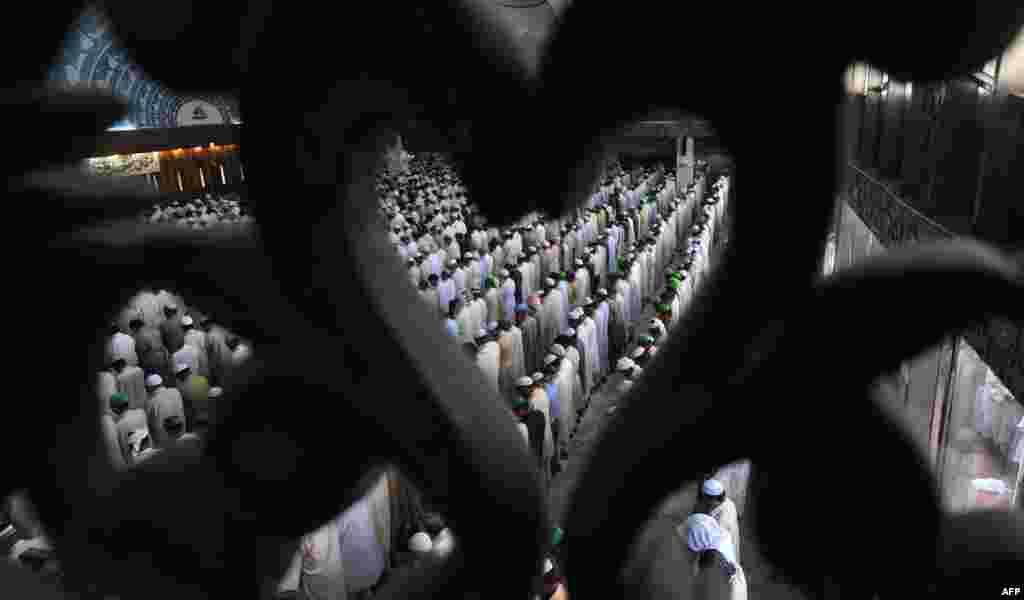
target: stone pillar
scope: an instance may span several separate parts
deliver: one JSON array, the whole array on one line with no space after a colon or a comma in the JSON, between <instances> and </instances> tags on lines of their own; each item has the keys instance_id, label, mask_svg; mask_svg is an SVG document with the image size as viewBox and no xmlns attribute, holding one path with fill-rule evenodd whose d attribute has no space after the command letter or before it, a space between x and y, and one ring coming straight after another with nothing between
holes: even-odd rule
<instances>
[{"instance_id":1,"label":"stone pillar","mask_svg":"<svg viewBox=\"0 0 1024 600\"><path fill-rule=\"evenodd\" d=\"M677 138L677 180L680 186L684 187L693 182L694 176L695 159L694 154L694 138L681 136Z\"/></svg>"}]
</instances>

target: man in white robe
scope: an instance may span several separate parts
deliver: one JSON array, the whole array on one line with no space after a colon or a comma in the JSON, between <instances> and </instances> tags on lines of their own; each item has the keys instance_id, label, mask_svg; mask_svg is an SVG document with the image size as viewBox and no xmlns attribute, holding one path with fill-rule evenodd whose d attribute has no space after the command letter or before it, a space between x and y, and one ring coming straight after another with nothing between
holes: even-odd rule
<instances>
[{"instance_id":1,"label":"man in white robe","mask_svg":"<svg viewBox=\"0 0 1024 600\"><path fill-rule=\"evenodd\" d=\"M458 260L462 253L459 245L457 241L455 241L453 237L449 235L445 235L444 240L446 244L446 263L451 260Z\"/></svg>"},{"instance_id":2,"label":"man in white robe","mask_svg":"<svg viewBox=\"0 0 1024 600\"><path fill-rule=\"evenodd\" d=\"M455 291L455 297L462 298L467 291L465 270L461 267L458 259L450 259L447 264L447 268L451 273L451 279L454 285Z\"/></svg>"},{"instance_id":3,"label":"man in white robe","mask_svg":"<svg viewBox=\"0 0 1024 600\"><path fill-rule=\"evenodd\" d=\"M583 316L578 329L578 335L583 339L587 349L588 361L588 365L590 370L591 386L589 389L592 391L597 385L601 378L600 355L597 337L597 325L594 319L594 306L591 299L587 298L584 302Z\"/></svg>"},{"instance_id":4,"label":"man in white robe","mask_svg":"<svg viewBox=\"0 0 1024 600\"><path fill-rule=\"evenodd\" d=\"M625 309L626 303L623 286L628 287L621 278L617 277L613 282L613 294L609 298L608 336L609 356L609 364L613 361L624 354L627 348L628 338L628 326Z\"/></svg>"},{"instance_id":5,"label":"man in white robe","mask_svg":"<svg viewBox=\"0 0 1024 600\"><path fill-rule=\"evenodd\" d=\"M608 258L607 241L607 237L601 236L593 250L591 265L593 272L593 279L596 283L595 288L603 287L606 283L606 278Z\"/></svg>"},{"instance_id":6,"label":"man in white robe","mask_svg":"<svg viewBox=\"0 0 1024 600\"><path fill-rule=\"evenodd\" d=\"M594 385L592 363L596 357L590 355L587 339L582 331L583 323L583 313L582 309L575 309L570 315L570 327L569 332L575 332L571 337L571 344L577 350L579 357L579 370L583 391L583 397L587 398L593 390Z\"/></svg>"},{"instance_id":7,"label":"man in white robe","mask_svg":"<svg viewBox=\"0 0 1024 600\"><path fill-rule=\"evenodd\" d=\"M156 448L167 448L185 431L185 416L183 399L179 390L173 387L165 387L159 375L153 374L146 380L146 387L148 396L144 407L149 430ZM179 433L173 423L176 419L182 428Z\"/></svg>"},{"instance_id":8,"label":"man in white robe","mask_svg":"<svg viewBox=\"0 0 1024 600\"><path fill-rule=\"evenodd\" d=\"M172 355L173 364L178 365L187 365L193 373L197 372L199 363L198 356L198 350L187 344Z\"/></svg>"},{"instance_id":9,"label":"man in white robe","mask_svg":"<svg viewBox=\"0 0 1024 600\"><path fill-rule=\"evenodd\" d=\"M438 297L438 288L437 290L438 278L432 274L428 276L428 282L421 283L420 294L420 298L424 303L425 307L431 315L435 315L438 311L439 302Z\"/></svg>"},{"instance_id":10,"label":"man in white robe","mask_svg":"<svg viewBox=\"0 0 1024 600\"><path fill-rule=\"evenodd\" d=\"M471 303L472 318L470 324L473 328L469 330L473 336L480 329L486 328L487 306L483 295L483 291L477 288L472 291L473 299Z\"/></svg>"},{"instance_id":11,"label":"man in white robe","mask_svg":"<svg viewBox=\"0 0 1024 600\"><path fill-rule=\"evenodd\" d=\"M629 300L630 304L630 327L640 318L642 312L642 307L643 301L642 297L643 291L641 269L640 263L635 262L635 254L631 254L631 260L634 260L630 270L629 280L630 292Z\"/></svg>"},{"instance_id":12,"label":"man in white robe","mask_svg":"<svg viewBox=\"0 0 1024 600\"><path fill-rule=\"evenodd\" d=\"M503 247L496 239L489 242L489 246L490 253L493 259L493 264L495 269L499 270L507 266L507 257Z\"/></svg>"},{"instance_id":13,"label":"man in white robe","mask_svg":"<svg viewBox=\"0 0 1024 600\"><path fill-rule=\"evenodd\" d=\"M451 278L451 273L447 269L441 272L441 279L438 285L438 301L439 303L437 308L440 314L444 315L448 313L451 301L456 298L456 290L455 283Z\"/></svg>"},{"instance_id":14,"label":"man in white robe","mask_svg":"<svg viewBox=\"0 0 1024 600\"><path fill-rule=\"evenodd\" d=\"M481 284L494 273L494 266L493 257L490 255L488 251L481 254L480 261Z\"/></svg>"},{"instance_id":15,"label":"man in white robe","mask_svg":"<svg viewBox=\"0 0 1024 600\"><path fill-rule=\"evenodd\" d=\"M597 326L597 340L598 344L600 372L602 376L609 372L611 359L609 351L609 324L611 308L608 299L608 292L604 287L597 290L597 304L594 314L594 319Z\"/></svg>"},{"instance_id":16,"label":"man in white robe","mask_svg":"<svg viewBox=\"0 0 1024 600\"><path fill-rule=\"evenodd\" d=\"M459 344L464 344L473 341L473 335L480 329L479 322L474 329L473 310L470 302L460 302L456 318L459 335L457 339Z\"/></svg>"},{"instance_id":17,"label":"man in white robe","mask_svg":"<svg viewBox=\"0 0 1024 600\"><path fill-rule=\"evenodd\" d=\"M545 390L542 373L537 372L532 375L528 398L531 408L541 412L545 418L542 470L542 482L546 491L551 475L551 459L554 455L554 446L550 400Z\"/></svg>"},{"instance_id":18,"label":"man in white robe","mask_svg":"<svg viewBox=\"0 0 1024 600\"><path fill-rule=\"evenodd\" d=\"M532 314L526 303L521 303L516 307L517 317L517 323L522 333L524 365L524 373L529 372L538 365L537 357L539 353L540 341L540 327L537 318Z\"/></svg>"},{"instance_id":19,"label":"man in white robe","mask_svg":"<svg viewBox=\"0 0 1024 600\"><path fill-rule=\"evenodd\" d=\"M533 264L527 260L525 256L521 256L518 262L519 271L521 275L520 280L520 292L522 298L526 298L534 294L538 289L535 285L535 279L533 271Z\"/></svg>"},{"instance_id":20,"label":"man in white robe","mask_svg":"<svg viewBox=\"0 0 1024 600\"><path fill-rule=\"evenodd\" d=\"M533 283L534 289L541 289L544 278L542 278L543 265L542 262L542 256L539 252L537 246L531 246L528 253L529 261L532 266L531 273L533 277Z\"/></svg>"},{"instance_id":21,"label":"man in white robe","mask_svg":"<svg viewBox=\"0 0 1024 600\"><path fill-rule=\"evenodd\" d=\"M499 271L500 291L499 290L500 297L500 320L507 321L514 321L515 317L514 311L516 303L515 294L515 283L507 269L503 269Z\"/></svg>"},{"instance_id":22,"label":"man in white robe","mask_svg":"<svg viewBox=\"0 0 1024 600\"><path fill-rule=\"evenodd\" d=\"M124 359L116 359L113 364L112 370L114 377L115 391L123 394L129 399L129 409L144 409L146 403L145 376L143 371L140 367L127 365ZM109 389L104 389L107 398L109 398Z\"/></svg>"},{"instance_id":23,"label":"man in white robe","mask_svg":"<svg viewBox=\"0 0 1024 600\"><path fill-rule=\"evenodd\" d=\"M539 304L535 315L538 323L538 348L533 362L535 370L541 366L544 354L540 349L547 347L551 338L551 330L557 326L557 320L554 314L554 303L550 300L547 290L541 290L535 295L539 300Z\"/></svg>"},{"instance_id":24,"label":"man in white robe","mask_svg":"<svg viewBox=\"0 0 1024 600\"><path fill-rule=\"evenodd\" d=\"M480 268L481 266L479 261L476 257L475 252L469 251L463 255L463 264L466 275L466 284L469 289L478 288L483 289L483 281Z\"/></svg>"},{"instance_id":25,"label":"man in white robe","mask_svg":"<svg viewBox=\"0 0 1024 600\"><path fill-rule=\"evenodd\" d=\"M575 291L576 295L574 307L580 307L585 299L590 295L590 272L586 267L582 259L577 259L575 263L576 270L575 273Z\"/></svg>"},{"instance_id":26,"label":"man in white robe","mask_svg":"<svg viewBox=\"0 0 1024 600\"><path fill-rule=\"evenodd\" d=\"M127 365L132 366L138 366L138 357L135 350L135 341L133 337L121 331L118 324L115 322L111 324L111 332L112 334L107 346L107 362L110 363L118 359L124 359Z\"/></svg>"},{"instance_id":27,"label":"man in white robe","mask_svg":"<svg viewBox=\"0 0 1024 600\"><path fill-rule=\"evenodd\" d=\"M496 322L500 319L501 305L501 299L496 278L488 276L485 280L485 288L484 299L487 308L486 315L486 319L487 323Z\"/></svg>"},{"instance_id":28,"label":"man in white robe","mask_svg":"<svg viewBox=\"0 0 1024 600\"><path fill-rule=\"evenodd\" d=\"M736 507L732 500L728 498L722 483L716 479L710 479L703 482L697 502L696 512L709 515L716 520L723 530L729 533L733 541L736 562L740 563L740 532Z\"/></svg>"}]
</instances>

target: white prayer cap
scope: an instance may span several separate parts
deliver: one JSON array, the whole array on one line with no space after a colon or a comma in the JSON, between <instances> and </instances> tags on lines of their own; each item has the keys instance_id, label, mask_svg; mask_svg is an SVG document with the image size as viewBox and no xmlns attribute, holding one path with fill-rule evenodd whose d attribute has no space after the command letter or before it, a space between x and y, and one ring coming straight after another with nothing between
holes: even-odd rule
<instances>
[{"instance_id":1,"label":"white prayer cap","mask_svg":"<svg viewBox=\"0 0 1024 600\"><path fill-rule=\"evenodd\" d=\"M175 374L179 374L186 370L190 369L190 365L183 363L181 363L176 365L175 370Z\"/></svg>"},{"instance_id":2,"label":"white prayer cap","mask_svg":"<svg viewBox=\"0 0 1024 600\"><path fill-rule=\"evenodd\" d=\"M164 308L167 310L177 310L178 308L176 304L172 303L170 304L169 304Z\"/></svg>"},{"instance_id":3,"label":"white prayer cap","mask_svg":"<svg viewBox=\"0 0 1024 600\"><path fill-rule=\"evenodd\" d=\"M446 528L439 533L434 543L433 550L439 557L444 558L450 554L454 547L454 539L449 529Z\"/></svg>"},{"instance_id":4,"label":"white prayer cap","mask_svg":"<svg viewBox=\"0 0 1024 600\"><path fill-rule=\"evenodd\" d=\"M127 440L129 445L133 445L140 441L149 435L148 428L140 428L133 431L128 435Z\"/></svg>"},{"instance_id":5,"label":"white prayer cap","mask_svg":"<svg viewBox=\"0 0 1024 600\"><path fill-rule=\"evenodd\" d=\"M553 287L556 285L556 281L552 278L547 278L544 283L548 286Z\"/></svg>"},{"instance_id":6,"label":"white prayer cap","mask_svg":"<svg viewBox=\"0 0 1024 600\"><path fill-rule=\"evenodd\" d=\"M593 303L593 299L589 296L585 298L582 303L584 305L588 305Z\"/></svg>"},{"instance_id":7,"label":"white prayer cap","mask_svg":"<svg viewBox=\"0 0 1024 600\"><path fill-rule=\"evenodd\" d=\"M518 379L516 383L517 387L529 387L534 383L532 378L527 376L523 376Z\"/></svg>"},{"instance_id":8,"label":"white prayer cap","mask_svg":"<svg viewBox=\"0 0 1024 600\"><path fill-rule=\"evenodd\" d=\"M698 233L700 232L700 228L698 225L694 225L693 227L692 225L691 231L694 233Z\"/></svg>"},{"instance_id":9,"label":"white prayer cap","mask_svg":"<svg viewBox=\"0 0 1024 600\"><path fill-rule=\"evenodd\" d=\"M548 366L559 359L558 358L555 354L549 354L545 356L544 363L545 366Z\"/></svg>"},{"instance_id":10,"label":"white prayer cap","mask_svg":"<svg viewBox=\"0 0 1024 600\"><path fill-rule=\"evenodd\" d=\"M583 263L582 259L576 259L575 261L575 265L578 267L582 267L584 263Z\"/></svg>"},{"instance_id":11,"label":"white prayer cap","mask_svg":"<svg viewBox=\"0 0 1024 600\"><path fill-rule=\"evenodd\" d=\"M697 553L713 549L719 549L722 536L722 529L714 518L708 515L699 513L691 515L686 521L685 525L687 532L687 544L690 550Z\"/></svg>"},{"instance_id":12,"label":"white prayer cap","mask_svg":"<svg viewBox=\"0 0 1024 600\"><path fill-rule=\"evenodd\" d=\"M621 386L623 390L627 391L633 387L634 383L634 382L630 380L626 380L621 383Z\"/></svg>"},{"instance_id":13,"label":"white prayer cap","mask_svg":"<svg viewBox=\"0 0 1024 600\"><path fill-rule=\"evenodd\" d=\"M452 259L448 261L448 266L451 267L456 267L458 263L457 262L455 259Z\"/></svg>"},{"instance_id":14,"label":"white prayer cap","mask_svg":"<svg viewBox=\"0 0 1024 600\"><path fill-rule=\"evenodd\" d=\"M576 331L572 328L569 328L563 332L563 335L571 337L576 335Z\"/></svg>"},{"instance_id":15,"label":"white prayer cap","mask_svg":"<svg viewBox=\"0 0 1024 600\"><path fill-rule=\"evenodd\" d=\"M551 349L552 354L558 357L564 357L566 353L565 349L562 345L558 344L554 344Z\"/></svg>"},{"instance_id":16,"label":"white prayer cap","mask_svg":"<svg viewBox=\"0 0 1024 600\"><path fill-rule=\"evenodd\" d=\"M632 353L632 357L634 358L638 358L640 357L644 354L645 350L643 347L637 347Z\"/></svg>"},{"instance_id":17,"label":"white prayer cap","mask_svg":"<svg viewBox=\"0 0 1024 600\"><path fill-rule=\"evenodd\" d=\"M479 338L488 336L487 335L487 330L486 330L482 328L478 331L477 337Z\"/></svg>"},{"instance_id":18,"label":"white prayer cap","mask_svg":"<svg viewBox=\"0 0 1024 600\"><path fill-rule=\"evenodd\" d=\"M608 295L608 290L607 292L606 288L599 288L596 292L600 295Z\"/></svg>"},{"instance_id":19,"label":"white prayer cap","mask_svg":"<svg viewBox=\"0 0 1024 600\"><path fill-rule=\"evenodd\" d=\"M498 324L496 321L492 321L487 324L487 330L489 331L493 331L497 329L498 328Z\"/></svg>"},{"instance_id":20,"label":"white prayer cap","mask_svg":"<svg viewBox=\"0 0 1024 600\"><path fill-rule=\"evenodd\" d=\"M209 398L217 398L223 395L223 387L212 387L209 391Z\"/></svg>"},{"instance_id":21,"label":"white prayer cap","mask_svg":"<svg viewBox=\"0 0 1024 600\"><path fill-rule=\"evenodd\" d=\"M576 308L572 312L571 311L569 316L572 318L576 319L580 318L583 314L583 312L581 308Z\"/></svg>"},{"instance_id":22,"label":"white prayer cap","mask_svg":"<svg viewBox=\"0 0 1024 600\"><path fill-rule=\"evenodd\" d=\"M722 483L715 479L709 479L704 482L702 488L704 494L710 496L720 496L724 491L724 487Z\"/></svg>"},{"instance_id":23,"label":"white prayer cap","mask_svg":"<svg viewBox=\"0 0 1024 600\"><path fill-rule=\"evenodd\" d=\"M535 383L541 381L544 377L543 373L537 372L532 375L532 382Z\"/></svg>"},{"instance_id":24,"label":"white prayer cap","mask_svg":"<svg viewBox=\"0 0 1024 600\"><path fill-rule=\"evenodd\" d=\"M192 326L194 322L191 316L187 315L185 315L182 319L182 324L186 326Z\"/></svg>"},{"instance_id":25,"label":"white prayer cap","mask_svg":"<svg viewBox=\"0 0 1024 600\"><path fill-rule=\"evenodd\" d=\"M550 559L545 559L544 567L542 573L546 575L546 574L550 572L554 569L554 565Z\"/></svg>"},{"instance_id":26,"label":"white prayer cap","mask_svg":"<svg viewBox=\"0 0 1024 600\"><path fill-rule=\"evenodd\" d=\"M433 547L433 542L428 534L424 532L418 532L411 537L409 541L409 547L411 551L420 554L430 552Z\"/></svg>"},{"instance_id":27,"label":"white prayer cap","mask_svg":"<svg viewBox=\"0 0 1024 600\"><path fill-rule=\"evenodd\" d=\"M510 272L506 269L502 269L499 273L500 277L506 278L510 276Z\"/></svg>"},{"instance_id":28,"label":"white prayer cap","mask_svg":"<svg viewBox=\"0 0 1024 600\"><path fill-rule=\"evenodd\" d=\"M472 259L473 257L473 253L471 252L467 252L464 254L464 258L468 259Z\"/></svg>"},{"instance_id":29,"label":"white prayer cap","mask_svg":"<svg viewBox=\"0 0 1024 600\"><path fill-rule=\"evenodd\" d=\"M163 380L161 376L155 373L150 375L146 378L145 383L147 387L156 387L162 385Z\"/></svg>"},{"instance_id":30,"label":"white prayer cap","mask_svg":"<svg viewBox=\"0 0 1024 600\"><path fill-rule=\"evenodd\" d=\"M621 357L617 363L617 371L624 371L629 370L635 367L635 363L628 357Z\"/></svg>"}]
</instances>

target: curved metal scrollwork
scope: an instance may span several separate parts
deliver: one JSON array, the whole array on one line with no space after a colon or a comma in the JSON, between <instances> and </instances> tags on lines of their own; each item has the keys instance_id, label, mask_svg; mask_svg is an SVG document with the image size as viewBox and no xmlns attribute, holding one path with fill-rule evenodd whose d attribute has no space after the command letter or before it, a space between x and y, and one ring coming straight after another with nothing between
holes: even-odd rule
<instances>
[{"instance_id":1,"label":"curved metal scrollwork","mask_svg":"<svg viewBox=\"0 0 1024 600\"><path fill-rule=\"evenodd\" d=\"M822 149L833 148L841 69L860 53L900 77L925 79L976 68L997 52L1024 21L1024 11L1013 3L987 6L973 24L948 7L926 39L907 41L905 32L919 32L915 8L869 3L858 11L885 11L889 26L874 35L837 30L833 14L771 6L629 4L635 27L612 3L576 3L551 43L540 81L529 81L464 6L346 5L342 20L312 4L176 2L166 20L112 0L104 6L140 64L175 90L239 88L247 116L244 152L260 234L191 236L120 222L55 237L51 223L65 231L120 212L133 196L78 196L69 212L67 193L38 183L16 192L29 241L14 261L23 303L40 319L13 323L28 355L27 378L46 389L14 407L7 456L17 458L2 491L27 486L65 561L68 585L85 589L97 583L124 597L251 597L285 568L281 548L352 502L369 468L393 461L448 508L460 544L450 561L390 583L380 596L526 598L548 524L540 490L511 422L503 417L472 365L433 330L419 327L413 293L386 285L400 279L368 225L380 128L416 104L440 131L466 118L472 123L472 151L456 156L475 200L494 223L540 208L555 214L580 201L600 163L596 139L654 106L679 106L711 120L736 158L738 206L733 241L703 294L600 445L574 496L568 522L572 594L582 599L623 597L619 574L632 538L654 504L682 481L735 458L752 457L759 469L754 503L762 548L789 577L813 583L828 575L853 596L912 589L924 582L1018 569L1024 538L1019 514L941 515L931 479L905 438L867 400L867 383L952 329L992 314L1021 318L1021 267L978 243L941 244L885 255L825 284L815 283L842 160ZM247 365L245 384L228 396L229 415L202 455L167 455L130 474L116 475L102 461L89 388L101 333L91 325L135 291L135 282L162 280L255 341L259 360ZM52 117L30 148L48 163L67 158L69 134L85 141L119 116L110 103L53 95L41 101ZM18 25L33 43L24 59L46 61L39 37L60 37L39 9ZM915 311L881 327L884 303L896 295L924 307L943 296L943 312ZM779 93L776 65L805 66L809 51L823 62L799 73L801 99ZM799 157L808 180L795 189L779 177L776 157ZM712 58L726 46L756 52L755 66L720 63ZM822 355L837 313L854 343ZM11 120L38 115L39 100L10 101ZM35 162L7 163L8 177L20 176ZM879 345L872 332L901 332ZM850 450L868 439L862 456ZM727 445L716 433L731 430Z\"/></svg>"}]
</instances>

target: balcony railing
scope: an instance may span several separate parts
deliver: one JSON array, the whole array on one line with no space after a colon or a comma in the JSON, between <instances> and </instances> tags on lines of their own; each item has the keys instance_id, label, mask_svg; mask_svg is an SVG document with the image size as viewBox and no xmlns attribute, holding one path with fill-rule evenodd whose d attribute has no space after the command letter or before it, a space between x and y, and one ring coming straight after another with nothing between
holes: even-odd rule
<instances>
[{"instance_id":1,"label":"balcony railing","mask_svg":"<svg viewBox=\"0 0 1024 600\"><path fill-rule=\"evenodd\" d=\"M886 247L892 247L953 238L954 234L918 211L901 199L886 185L854 164L849 162L843 197Z\"/></svg>"},{"instance_id":2,"label":"balcony railing","mask_svg":"<svg viewBox=\"0 0 1024 600\"><path fill-rule=\"evenodd\" d=\"M881 243L889 248L954 238L954 234L918 211L901 199L886 185L854 164L849 162L842 188L842 197L872 231ZM1024 323L994 318L978 324L963 333L963 337L979 354L1018 399L1024 399Z\"/></svg>"}]
</instances>

